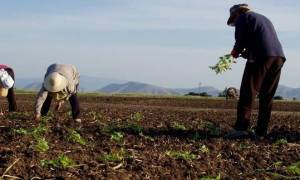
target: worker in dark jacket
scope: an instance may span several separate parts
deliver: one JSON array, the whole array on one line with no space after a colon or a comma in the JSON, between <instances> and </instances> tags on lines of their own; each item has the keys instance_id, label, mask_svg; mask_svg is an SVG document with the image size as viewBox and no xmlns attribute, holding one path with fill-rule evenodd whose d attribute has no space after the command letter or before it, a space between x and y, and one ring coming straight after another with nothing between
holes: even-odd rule
<instances>
[{"instance_id":1,"label":"worker in dark jacket","mask_svg":"<svg viewBox=\"0 0 300 180\"><path fill-rule=\"evenodd\" d=\"M14 89L14 82L15 78L13 69L10 67L6 65L2 64L0 64L0 95L7 98L8 102L8 108L9 112L12 112L17 110L17 106L16 101ZM2 109L1 110L0 114L3 114Z\"/></svg>"},{"instance_id":2,"label":"worker in dark jacket","mask_svg":"<svg viewBox=\"0 0 300 180\"><path fill-rule=\"evenodd\" d=\"M285 56L283 52L281 44L279 41L273 25L269 19L262 15L255 12L251 11L247 4L240 4L230 7L230 16L227 22L228 26L235 26L235 44L230 54L235 58L237 58L241 56L247 60L240 88L240 97L237 109L237 120L234 126L234 130L228 134L228 137L240 137L248 134L248 129L250 125L251 109L257 94L259 99L259 109L257 125L255 129L255 137L265 137L267 133L268 124L270 120L273 98L274 95L278 86L282 67L285 61Z\"/></svg>"}]
</instances>

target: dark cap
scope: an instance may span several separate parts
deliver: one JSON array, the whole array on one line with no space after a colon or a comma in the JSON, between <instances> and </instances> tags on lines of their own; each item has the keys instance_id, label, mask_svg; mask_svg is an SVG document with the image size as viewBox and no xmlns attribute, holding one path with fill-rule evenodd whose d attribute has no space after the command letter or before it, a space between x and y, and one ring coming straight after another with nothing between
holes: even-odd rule
<instances>
[{"instance_id":1,"label":"dark cap","mask_svg":"<svg viewBox=\"0 0 300 180\"><path fill-rule=\"evenodd\" d=\"M235 22L233 22L238 12L246 12L250 10L251 9L247 6L249 5L244 3L242 4L237 4L232 6L229 11L230 11L230 16L227 22L227 25L231 25Z\"/></svg>"}]
</instances>

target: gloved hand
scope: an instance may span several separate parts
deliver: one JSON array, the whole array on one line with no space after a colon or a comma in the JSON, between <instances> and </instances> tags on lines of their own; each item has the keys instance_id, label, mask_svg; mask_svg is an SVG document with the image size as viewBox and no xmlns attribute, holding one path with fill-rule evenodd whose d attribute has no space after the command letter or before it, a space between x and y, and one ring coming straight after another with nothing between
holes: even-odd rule
<instances>
[{"instance_id":1,"label":"gloved hand","mask_svg":"<svg viewBox=\"0 0 300 180\"><path fill-rule=\"evenodd\" d=\"M239 53L233 49L230 54L235 58L238 58L239 57Z\"/></svg>"}]
</instances>

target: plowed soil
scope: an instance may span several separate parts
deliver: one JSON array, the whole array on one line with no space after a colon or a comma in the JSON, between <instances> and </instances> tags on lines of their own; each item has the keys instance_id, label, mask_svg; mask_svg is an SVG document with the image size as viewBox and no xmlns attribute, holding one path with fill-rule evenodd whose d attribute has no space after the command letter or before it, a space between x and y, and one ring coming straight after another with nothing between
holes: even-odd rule
<instances>
[{"instance_id":1,"label":"plowed soil","mask_svg":"<svg viewBox=\"0 0 300 180\"><path fill-rule=\"evenodd\" d=\"M81 115L82 123L73 122L70 116L70 106L67 102L59 112L50 112L48 116L39 122L34 121L33 107L35 95L17 94L18 112L12 113L5 112L0 118L0 178L9 179L13 178L18 179L199 179L203 178L214 179L285 179L300 179L300 102L294 102L278 101L274 103L272 117L269 127L269 134L266 139L258 140L251 137L240 139L227 139L223 136L230 130L236 119L236 100L226 101L222 99L155 97L128 97L84 95L80 96ZM60 156L68 157L71 163L51 165ZM44 138L48 145L45 151L37 149L37 141ZM70 138L72 132L77 132L85 142L81 144ZM256 125L257 113L254 109L252 119L252 128ZM7 110L7 103L5 99L0 100L2 109Z\"/></svg>"}]
</instances>

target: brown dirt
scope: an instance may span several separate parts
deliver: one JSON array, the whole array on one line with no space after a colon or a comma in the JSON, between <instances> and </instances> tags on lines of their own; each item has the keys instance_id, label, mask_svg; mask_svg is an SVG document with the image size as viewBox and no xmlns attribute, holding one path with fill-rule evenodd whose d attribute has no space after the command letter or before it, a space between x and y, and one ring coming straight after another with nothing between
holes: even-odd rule
<instances>
[{"instance_id":1,"label":"brown dirt","mask_svg":"<svg viewBox=\"0 0 300 180\"><path fill-rule=\"evenodd\" d=\"M220 99L174 98L139 97L115 97L103 96L99 97L85 96L80 96L82 124L74 123L69 114L70 109L69 104L65 104L61 112L50 115L48 120L43 123L48 130L41 135L48 141L49 150L45 152L39 152L34 147L35 139L31 134L23 135L13 131L22 128L29 131L37 127L40 123L34 121L33 109L34 95L17 95L19 111L11 114L6 112L0 119L0 176L9 179L8 175L24 179L109 179L198 179L205 176L214 177L220 175L221 179L248 179L299 178L299 174L287 170L290 165L300 161L300 102L275 102L273 115L270 123L268 139L256 140L250 138L229 140L224 138L224 134L229 131L235 120L235 114L236 100L227 101ZM42 167L41 160L53 160L62 154L66 155L75 162L71 167ZM101 160L104 154L121 151L125 152L124 159L116 162ZM71 130L76 130L87 142L86 146L67 140ZM168 151L179 152L189 152L194 155L192 159L177 158L172 156L168 156ZM123 133L123 137L120 141L116 141L111 138L112 131ZM0 102L3 109L7 109L6 101L1 98ZM254 128L257 115L254 110L252 124ZM279 143L278 139L284 139L288 141ZM210 130L209 125L215 127Z\"/></svg>"}]
</instances>

